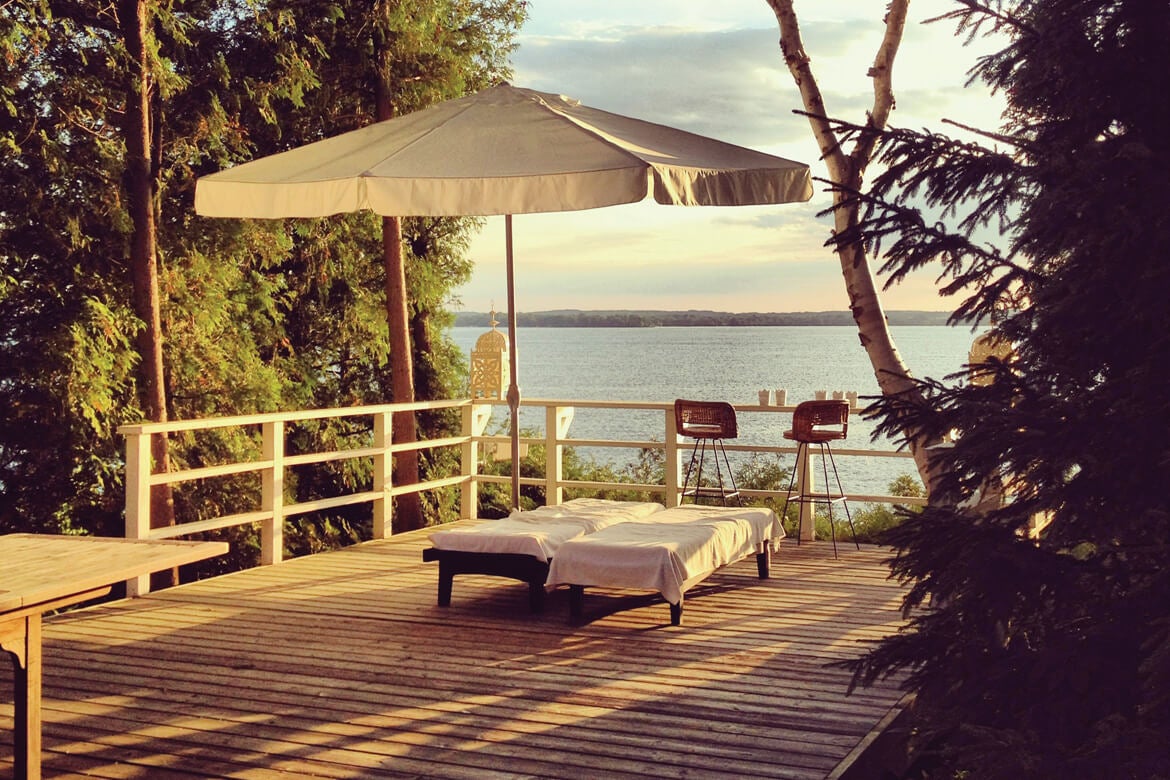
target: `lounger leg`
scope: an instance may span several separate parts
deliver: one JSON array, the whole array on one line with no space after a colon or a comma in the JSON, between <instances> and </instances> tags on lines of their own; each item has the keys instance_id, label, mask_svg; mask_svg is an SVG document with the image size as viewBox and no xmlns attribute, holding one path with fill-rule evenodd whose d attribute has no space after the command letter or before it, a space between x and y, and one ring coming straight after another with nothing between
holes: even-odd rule
<instances>
[{"instance_id":1,"label":"lounger leg","mask_svg":"<svg viewBox=\"0 0 1170 780\"><path fill-rule=\"evenodd\" d=\"M584 586L578 585L570 585L569 590L569 595L570 617L574 619L578 619L582 617L584 610Z\"/></svg>"},{"instance_id":2,"label":"lounger leg","mask_svg":"<svg viewBox=\"0 0 1170 780\"><path fill-rule=\"evenodd\" d=\"M545 594L544 581L531 580L528 584L529 588L530 611L536 615L544 612Z\"/></svg>"},{"instance_id":3,"label":"lounger leg","mask_svg":"<svg viewBox=\"0 0 1170 780\"><path fill-rule=\"evenodd\" d=\"M757 553L756 556L758 575L760 579L768 579L770 574L770 544L765 541L763 551Z\"/></svg>"},{"instance_id":4,"label":"lounger leg","mask_svg":"<svg viewBox=\"0 0 1170 780\"><path fill-rule=\"evenodd\" d=\"M450 606L452 593L453 579L454 574L450 565L444 561L440 561L438 583L438 606L442 607L446 607Z\"/></svg>"},{"instance_id":5,"label":"lounger leg","mask_svg":"<svg viewBox=\"0 0 1170 780\"><path fill-rule=\"evenodd\" d=\"M676 626L681 625L682 609L683 607L682 598L681 595L678 603L670 603L671 625Z\"/></svg>"}]
</instances>

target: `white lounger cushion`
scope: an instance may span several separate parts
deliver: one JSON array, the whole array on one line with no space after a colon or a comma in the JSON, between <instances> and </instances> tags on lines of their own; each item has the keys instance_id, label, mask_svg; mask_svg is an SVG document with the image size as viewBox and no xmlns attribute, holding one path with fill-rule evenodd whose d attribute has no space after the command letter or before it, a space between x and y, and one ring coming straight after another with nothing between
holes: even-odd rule
<instances>
[{"instance_id":1,"label":"white lounger cushion","mask_svg":"<svg viewBox=\"0 0 1170 780\"><path fill-rule=\"evenodd\" d=\"M641 520L611 526L596 533L566 541L552 560L547 584L553 586L561 584L653 590L658 590L669 603L678 604L687 589L720 567L763 549L762 545L784 537L784 529L771 509L688 505L667 510Z\"/></svg>"},{"instance_id":2,"label":"white lounger cushion","mask_svg":"<svg viewBox=\"0 0 1170 780\"><path fill-rule=\"evenodd\" d=\"M637 521L664 510L663 504L644 502L630 502L591 498L578 498L559 505L541 507L527 511L514 511L508 518L488 521L471 528L435 531L429 538L435 549L466 552L525 554L544 560L552 558L562 544L569 540L616 524Z\"/></svg>"}]
</instances>

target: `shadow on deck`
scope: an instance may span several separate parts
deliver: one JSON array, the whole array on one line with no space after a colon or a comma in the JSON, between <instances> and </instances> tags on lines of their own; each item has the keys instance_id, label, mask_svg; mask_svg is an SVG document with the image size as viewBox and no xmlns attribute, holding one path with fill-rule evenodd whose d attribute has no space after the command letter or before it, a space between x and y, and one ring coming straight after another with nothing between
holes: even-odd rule
<instances>
[{"instance_id":1,"label":"shadow on deck","mask_svg":"<svg viewBox=\"0 0 1170 780\"><path fill-rule=\"evenodd\" d=\"M528 615L526 586L507 579L457 576L451 608L435 607L437 566L421 562L426 532L416 532L58 616L45 623L44 776L121 778L296 777L359 778L826 778L843 776L878 727L900 711L901 692L893 681L846 695L849 673L825 664L861 655L866 644L899 629L902 588L888 579L881 548L843 546L836 561L829 543L784 543L773 559L772 579L759 581L753 557L717 573L688 593L682 627L671 627L667 604L640 594L589 590L584 625L569 625L567 591L551 593L545 615ZM0 670L0 771L11 771L11 672Z\"/></svg>"}]
</instances>

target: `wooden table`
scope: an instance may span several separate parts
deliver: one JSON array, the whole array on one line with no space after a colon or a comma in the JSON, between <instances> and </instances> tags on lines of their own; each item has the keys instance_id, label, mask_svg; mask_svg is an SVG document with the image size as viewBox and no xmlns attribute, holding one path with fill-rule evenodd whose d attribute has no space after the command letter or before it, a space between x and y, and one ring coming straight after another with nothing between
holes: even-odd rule
<instances>
[{"instance_id":1,"label":"wooden table","mask_svg":"<svg viewBox=\"0 0 1170 780\"><path fill-rule=\"evenodd\" d=\"M114 583L226 553L227 543L165 540L133 540L100 537L12 534L0 536L0 648L12 657L14 669L14 718L15 778L40 779L41 751L41 634L43 613L107 595Z\"/></svg>"}]
</instances>

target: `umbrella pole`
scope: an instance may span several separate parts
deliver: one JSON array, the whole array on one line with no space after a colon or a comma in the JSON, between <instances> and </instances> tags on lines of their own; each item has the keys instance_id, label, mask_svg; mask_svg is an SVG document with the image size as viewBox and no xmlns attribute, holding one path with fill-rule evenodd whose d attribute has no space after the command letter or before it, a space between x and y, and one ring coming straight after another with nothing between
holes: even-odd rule
<instances>
[{"instance_id":1,"label":"umbrella pole","mask_svg":"<svg viewBox=\"0 0 1170 780\"><path fill-rule=\"evenodd\" d=\"M511 496L513 509L520 509L520 432L518 420L520 403L520 392L518 381L517 319L515 301L512 215L508 213L505 217L506 249L506 275L509 339L509 369L510 382L507 394L507 399L510 411L511 431Z\"/></svg>"}]
</instances>

